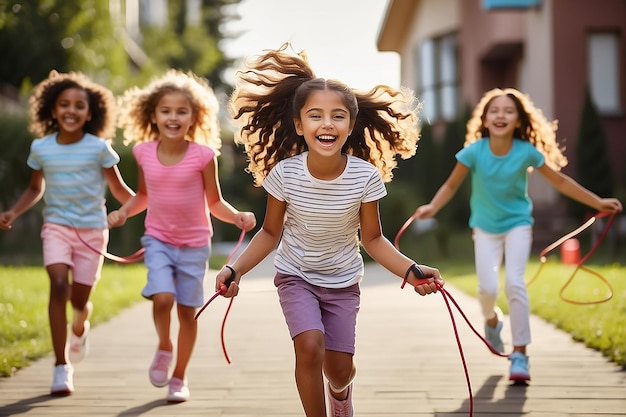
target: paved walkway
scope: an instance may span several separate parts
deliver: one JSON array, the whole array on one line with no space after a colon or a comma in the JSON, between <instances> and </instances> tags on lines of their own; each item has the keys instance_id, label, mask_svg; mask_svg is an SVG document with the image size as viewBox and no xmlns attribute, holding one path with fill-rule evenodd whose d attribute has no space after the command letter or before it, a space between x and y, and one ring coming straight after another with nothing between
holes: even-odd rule
<instances>
[{"instance_id":1,"label":"paved walkway","mask_svg":"<svg viewBox=\"0 0 626 417\"><path fill-rule=\"evenodd\" d=\"M232 364L227 364L222 353L219 336L221 321L228 302L221 297L214 301L200 317L200 335L188 374L191 401L170 406L165 402L166 388L153 388L146 373L155 348L156 339L151 320L151 303L143 302L123 312L116 318L92 329L90 355L75 367L75 394L60 398L48 396L53 360L49 355L11 377L0 380L0 416L177 416L282 417L303 415L293 379L293 351L271 279L273 269L270 262L264 262L247 276L234 303L226 326L226 341ZM354 406L358 417L396 417L419 416L453 417L469 415L468 389L448 313L441 296L420 297L409 290L399 291L399 281L377 265L367 266L366 280L362 288L362 307L359 319L357 353L358 373L354 390ZM535 317L530 320L535 341L530 347L532 381L529 386L512 386L507 379L509 361L490 354L457 315L474 397L474 416L590 417L626 415L626 372L605 360L600 354L572 341L568 335ZM448 286L449 290L473 322L480 323L477 301ZM505 343L510 349L510 338L505 330Z\"/></svg>"}]
</instances>

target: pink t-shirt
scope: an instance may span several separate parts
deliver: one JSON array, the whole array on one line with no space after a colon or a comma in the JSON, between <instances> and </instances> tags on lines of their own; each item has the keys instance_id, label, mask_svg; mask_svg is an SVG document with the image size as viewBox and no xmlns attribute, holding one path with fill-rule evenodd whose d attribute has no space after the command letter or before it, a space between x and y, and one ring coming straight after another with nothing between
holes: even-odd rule
<instances>
[{"instance_id":1,"label":"pink t-shirt","mask_svg":"<svg viewBox=\"0 0 626 417\"><path fill-rule=\"evenodd\" d=\"M158 141L139 143L132 150L138 164L143 171L148 197L148 206L145 221L146 234L177 247L187 246L194 247L200 247L208 244L213 233L208 205L206 201L206 197L202 171L215 156L215 152L209 147L190 142L185 157L177 164L170 166L165 166L158 160L157 153Z\"/></svg>"}]
</instances>

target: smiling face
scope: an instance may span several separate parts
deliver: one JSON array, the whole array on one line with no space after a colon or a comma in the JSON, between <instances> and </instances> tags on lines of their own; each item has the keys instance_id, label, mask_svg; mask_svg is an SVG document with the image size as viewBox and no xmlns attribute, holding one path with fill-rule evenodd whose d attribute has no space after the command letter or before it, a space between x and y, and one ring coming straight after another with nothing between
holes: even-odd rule
<instances>
[{"instance_id":1,"label":"smiling face","mask_svg":"<svg viewBox=\"0 0 626 417\"><path fill-rule=\"evenodd\" d=\"M59 128L60 135L75 134L82 136L84 124L90 119L91 115L89 107L89 97L85 90L78 88L67 88L60 93L56 100L52 109L52 117L57 120Z\"/></svg>"},{"instance_id":2,"label":"smiling face","mask_svg":"<svg viewBox=\"0 0 626 417\"><path fill-rule=\"evenodd\" d=\"M152 122L156 124L159 132L159 139L163 140L167 139L183 141L187 133L195 120L191 104L187 96L179 92L168 92L161 97L157 103L155 110L152 116Z\"/></svg>"},{"instance_id":3,"label":"smiling face","mask_svg":"<svg viewBox=\"0 0 626 417\"><path fill-rule=\"evenodd\" d=\"M339 154L354 126L354 122L350 120L350 113L344 102L343 97L339 92L331 90L314 90L309 95L304 105L300 110L299 118L295 118L294 122L297 134L303 136L310 153L329 156L335 154Z\"/></svg>"},{"instance_id":4,"label":"smiling face","mask_svg":"<svg viewBox=\"0 0 626 417\"><path fill-rule=\"evenodd\" d=\"M483 117L483 125L489 132L490 137L495 137L512 138L516 128L520 127L520 120L517 108L513 100L509 97L505 95L496 97L488 104Z\"/></svg>"}]
</instances>

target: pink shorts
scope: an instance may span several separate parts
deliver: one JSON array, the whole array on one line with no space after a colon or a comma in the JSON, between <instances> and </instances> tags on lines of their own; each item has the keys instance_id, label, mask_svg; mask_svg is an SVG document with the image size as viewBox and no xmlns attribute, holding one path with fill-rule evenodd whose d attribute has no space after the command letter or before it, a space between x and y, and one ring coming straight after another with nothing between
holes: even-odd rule
<instances>
[{"instance_id":1,"label":"pink shorts","mask_svg":"<svg viewBox=\"0 0 626 417\"><path fill-rule=\"evenodd\" d=\"M103 253L107 248L109 229L87 228L76 229L72 227L51 223L44 223L41 232L41 236L43 247L43 261L45 267L55 264L67 264L72 271L72 281L78 283L93 287L100 278L104 257L88 247L80 240L81 238L93 248ZM80 233L80 239L76 233Z\"/></svg>"},{"instance_id":2,"label":"pink shorts","mask_svg":"<svg viewBox=\"0 0 626 417\"><path fill-rule=\"evenodd\" d=\"M273 282L278 290L279 299L288 328L292 339L302 332L310 330L320 330L324 335L325 349L329 350L354 354L356 341L356 327L357 317L360 306L360 288L358 283L346 288L325 288L310 284L299 277L277 273Z\"/></svg>"}]
</instances>

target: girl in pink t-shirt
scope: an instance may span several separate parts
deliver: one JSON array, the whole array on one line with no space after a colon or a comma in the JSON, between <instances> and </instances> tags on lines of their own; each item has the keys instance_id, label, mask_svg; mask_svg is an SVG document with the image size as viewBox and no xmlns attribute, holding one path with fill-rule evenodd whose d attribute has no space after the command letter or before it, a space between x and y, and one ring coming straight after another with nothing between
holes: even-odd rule
<instances>
[{"instance_id":1,"label":"girl in pink t-shirt","mask_svg":"<svg viewBox=\"0 0 626 417\"><path fill-rule=\"evenodd\" d=\"M149 277L141 295L153 301L153 317L159 341L156 353L149 370L150 381L158 388L169 384L167 402L184 402L190 397L185 374L197 335L196 309L204 303L203 282L209 259L212 230L209 214L247 231L255 227L256 219L252 212L240 212L223 199L219 183L216 157L221 146L217 121L218 105L214 92L205 81L191 74L171 70L142 89L134 87L125 92L120 101L121 107L119 122L127 143L135 143L133 154L138 164L139 180L137 194L116 211L110 213L108 217L110 227L122 226L128 217L136 215L146 209L145 234L142 238ZM176 364L170 379L169 372L174 348L170 335L170 314L175 302L180 323Z\"/></svg>"}]
</instances>

